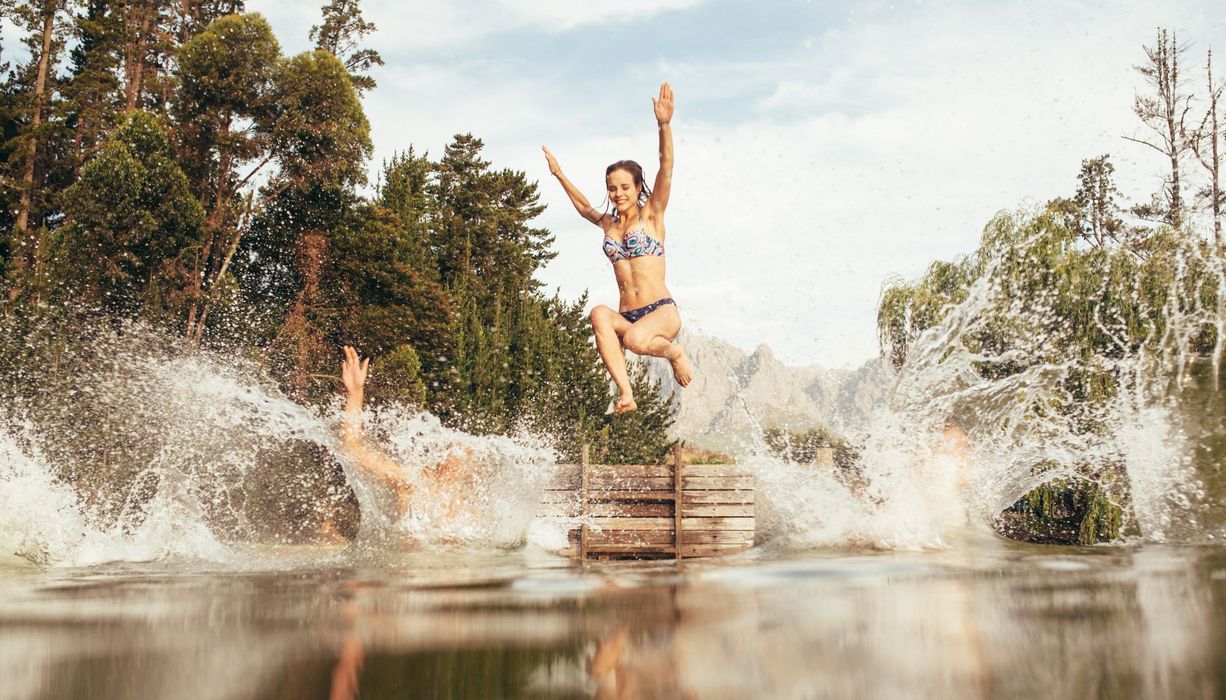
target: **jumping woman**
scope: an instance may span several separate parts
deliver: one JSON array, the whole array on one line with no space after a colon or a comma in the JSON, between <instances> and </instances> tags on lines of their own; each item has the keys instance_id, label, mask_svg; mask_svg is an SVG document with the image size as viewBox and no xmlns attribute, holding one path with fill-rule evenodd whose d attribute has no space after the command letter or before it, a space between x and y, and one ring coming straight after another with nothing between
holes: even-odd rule
<instances>
[{"instance_id":1,"label":"jumping woman","mask_svg":"<svg viewBox=\"0 0 1226 700\"><path fill-rule=\"evenodd\" d=\"M557 178L580 215L603 230L604 236L602 248L612 265L620 295L618 312L602 304L594 308L590 316L599 353L620 394L613 410L618 413L636 410L636 405L629 380L624 350L669 359L677 383L684 388L691 382L692 370L682 344L674 342L680 330L681 321L678 308L665 284L665 236L664 215L670 194L673 164L673 147L670 123L674 110L673 91L665 82L653 102L659 133L660 166L652 189L646 187L641 166L632 160L621 160L607 167L605 177L608 199L613 208L612 213L598 211L564 174L552 153L542 145L551 174Z\"/></svg>"}]
</instances>

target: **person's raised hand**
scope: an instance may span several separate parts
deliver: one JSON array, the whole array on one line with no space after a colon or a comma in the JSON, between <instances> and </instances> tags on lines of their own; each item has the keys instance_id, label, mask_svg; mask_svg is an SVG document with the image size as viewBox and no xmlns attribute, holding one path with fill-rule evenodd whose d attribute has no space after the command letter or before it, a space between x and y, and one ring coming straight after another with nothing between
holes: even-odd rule
<instances>
[{"instance_id":1,"label":"person's raised hand","mask_svg":"<svg viewBox=\"0 0 1226 700\"><path fill-rule=\"evenodd\" d=\"M342 364L342 379L347 393L351 395L362 391L367 378L369 358L362 360L353 346L343 346L344 358Z\"/></svg>"},{"instance_id":2,"label":"person's raised hand","mask_svg":"<svg viewBox=\"0 0 1226 700\"><path fill-rule=\"evenodd\" d=\"M550 173L556 176L560 170L560 166L557 160L551 152L542 144L542 149L545 155Z\"/></svg>"},{"instance_id":3,"label":"person's raised hand","mask_svg":"<svg viewBox=\"0 0 1226 700\"><path fill-rule=\"evenodd\" d=\"M661 84L658 97L652 98L655 115L659 124L663 125L670 122L675 108L674 95L671 86L666 82Z\"/></svg>"}]
</instances>

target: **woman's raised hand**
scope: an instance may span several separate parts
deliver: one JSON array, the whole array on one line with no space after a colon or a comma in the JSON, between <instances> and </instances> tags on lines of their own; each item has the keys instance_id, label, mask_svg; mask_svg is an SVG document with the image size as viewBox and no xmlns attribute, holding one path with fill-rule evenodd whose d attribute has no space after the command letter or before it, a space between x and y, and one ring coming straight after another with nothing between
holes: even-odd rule
<instances>
[{"instance_id":1,"label":"woman's raised hand","mask_svg":"<svg viewBox=\"0 0 1226 700\"><path fill-rule=\"evenodd\" d=\"M551 174L556 176L560 170L560 166L557 160L549 150L542 144L542 149L545 155L549 169Z\"/></svg>"},{"instance_id":2,"label":"woman's raised hand","mask_svg":"<svg viewBox=\"0 0 1226 700\"><path fill-rule=\"evenodd\" d=\"M661 85L658 97L652 98L655 115L658 123L662 125L670 123L674 110L674 96L670 84L666 82Z\"/></svg>"}]
</instances>

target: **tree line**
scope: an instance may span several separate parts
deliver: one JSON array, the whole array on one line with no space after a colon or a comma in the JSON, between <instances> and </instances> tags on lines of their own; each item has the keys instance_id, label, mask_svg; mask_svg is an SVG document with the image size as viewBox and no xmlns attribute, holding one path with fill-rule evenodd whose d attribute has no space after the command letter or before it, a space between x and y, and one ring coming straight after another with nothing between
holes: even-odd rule
<instances>
[{"instance_id":1,"label":"tree line","mask_svg":"<svg viewBox=\"0 0 1226 700\"><path fill-rule=\"evenodd\" d=\"M537 186L524 172L496 167L482 158L483 142L473 134L457 134L436 159L409 147L383 164L374 187L368 189L366 163L373 149L361 95L377 87L371 73L383 59L363 41L374 30L355 0L330 0L310 34L315 49L287 57L267 21L237 0L0 0L0 16L19 28L24 46L1 87L0 307L11 328L56 327L64 338L84 339L99 322L116 329L134 322L172 335L185 353L218 348L256 360L290 396L320 406L336 394L338 346L349 342L374 357L370 400L419 406L468 431L509 433L524 428L555 435L565 453L588 441L603 460L639 462L664 458L671 411L641 368L633 373L640 411L614 421L605 416L610 393L583 311L587 299L569 300L545 293L534 275L554 256L551 233L533 223L543 209ZM47 343L12 343L32 359L46 359Z\"/></svg>"},{"instance_id":2,"label":"tree line","mask_svg":"<svg viewBox=\"0 0 1226 700\"><path fill-rule=\"evenodd\" d=\"M1194 403L1216 395L1226 377L1226 320L1222 313L1226 260L1221 228L1225 199L1220 178L1223 132L1219 111L1224 84L1214 76L1211 50L1207 52L1202 73L1194 80L1187 76L1188 45L1178 43L1175 33L1160 28L1136 69L1144 85L1132 103L1139 127L1123 137L1153 152L1163 172L1158 190L1140 202L1126 203L1114 180L1115 168L1108 154L1083 160L1072 196L1054 198L1032 211L999 213L984 229L978 250L952 261L935 261L917 281L894 280L885 285L877 313L881 353L897 367L906 366L924 335L968 299L975 284L990 274L991 285L956 340L960 347L940 347L941 357L960 349L979 359L972 368L984 380L1004 379L1041 366L1066 368L1049 402L1034 407L1035 415L1060 415L1075 433L1099 434L1110 428L1103 408L1124 391L1154 391L1153 386L1138 386L1140 369L1165 391L1175 390ZM1089 543L1117 537L1127 530L1128 481L1117 464L1076 464L1076 477L1048 481L1017 502L1006 515L1005 531L1016 526L1040 539L1054 537ZM1054 523L1054 503L1077 506L1069 522ZM1045 473L1051 465L1033 465L1035 474ZM1220 476L1208 491L1221 492Z\"/></svg>"}]
</instances>

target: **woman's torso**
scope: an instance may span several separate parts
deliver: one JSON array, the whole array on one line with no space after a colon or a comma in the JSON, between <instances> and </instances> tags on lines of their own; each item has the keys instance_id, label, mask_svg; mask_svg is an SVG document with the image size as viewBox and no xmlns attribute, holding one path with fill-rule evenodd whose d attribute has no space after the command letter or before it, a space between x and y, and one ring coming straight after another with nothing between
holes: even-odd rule
<instances>
[{"instance_id":1,"label":"woman's torso","mask_svg":"<svg viewBox=\"0 0 1226 700\"><path fill-rule=\"evenodd\" d=\"M672 296L665 285L664 231L658 220L648 214L648 210L643 208L638 219L629 223L612 223L605 231L605 249L608 256L610 249L618 251L617 259L611 263L619 290L619 312L643 307L659 299ZM609 242L615 244L611 249Z\"/></svg>"}]
</instances>

